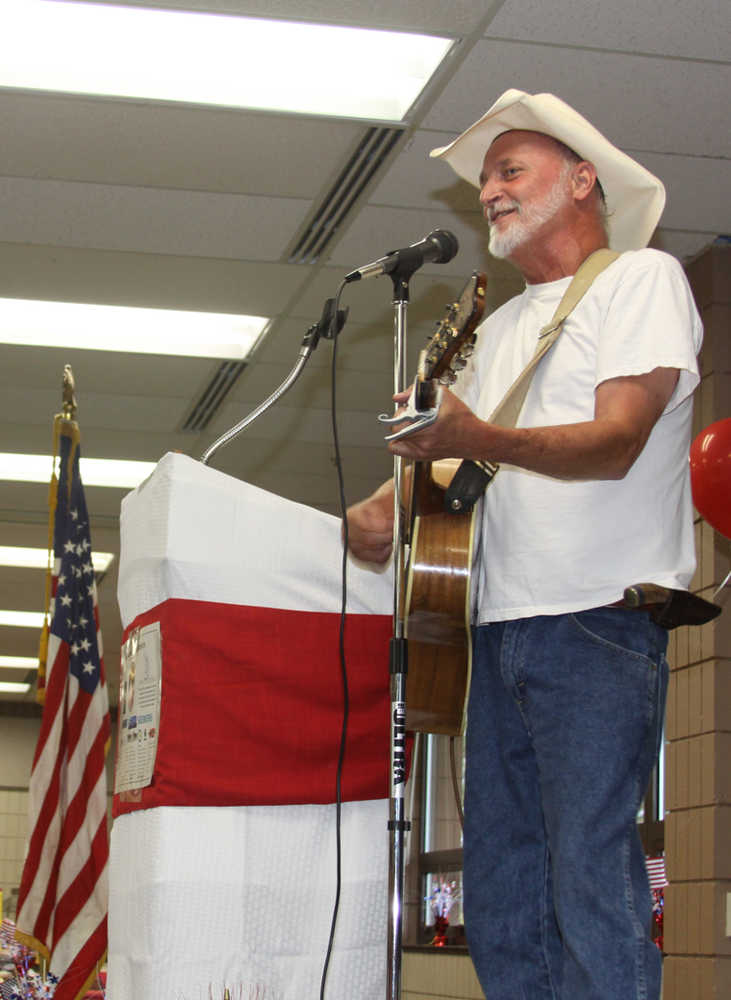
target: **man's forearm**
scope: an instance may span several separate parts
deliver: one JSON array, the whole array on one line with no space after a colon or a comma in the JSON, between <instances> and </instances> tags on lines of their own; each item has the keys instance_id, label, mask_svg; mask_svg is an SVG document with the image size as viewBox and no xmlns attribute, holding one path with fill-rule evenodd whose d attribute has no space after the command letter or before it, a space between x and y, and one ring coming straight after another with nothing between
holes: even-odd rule
<instances>
[{"instance_id":1,"label":"man's forearm","mask_svg":"<svg viewBox=\"0 0 731 1000\"><path fill-rule=\"evenodd\" d=\"M527 428L504 428L481 419L451 394L445 392L439 419L424 430L391 444L394 453L416 460L431 460L448 457L473 459L513 465L530 471L566 480L622 479L639 454L672 393L678 377L677 370L658 368L643 376L619 377L600 384L595 392L595 410L593 419L577 423Z\"/></svg>"},{"instance_id":2,"label":"man's forearm","mask_svg":"<svg viewBox=\"0 0 731 1000\"><path fill-rule=\"evenodd\" d=\"M482 422L482 428L475 427L464 447L462 457L513 465L526 470L565 480L621 479L631 466L644 443L611 422L594 420L576 424L529 428L504 428Z\"/></svg>"}]
</instances>

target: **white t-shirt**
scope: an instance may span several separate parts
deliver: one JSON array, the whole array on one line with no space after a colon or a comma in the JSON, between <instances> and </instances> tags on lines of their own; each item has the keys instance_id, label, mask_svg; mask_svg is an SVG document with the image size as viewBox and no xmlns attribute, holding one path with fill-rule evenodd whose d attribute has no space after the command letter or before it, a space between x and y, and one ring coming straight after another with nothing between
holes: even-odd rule
<instances>
[{"instance_id":1,"label":"white t-shirt","mask_svg":"<svg viewBox=\"0 0 731 1000\"><path fill-rule=\"evenodd\" d=\"M627 586L641 582L686 588L695 568L692 507L688 463L692 410L691 395L700 378L696 361L703 330L684 272L674 257L647 249L625 253L600 275L567 320L558 339L536 370L517 425L529 427L576 423L593 419L596 386L609 378L646 373L659 366L679 369L678 385L639 456L623 480L564 481L503 464L483 500L478 577L477 616L478 623L581 610L617 601ZM534 352L539 329L549 322L571 278L530 286L491 315L480 328L475 355L458 392L480 417L487 418Z\"/></svg>"}]
</instances>

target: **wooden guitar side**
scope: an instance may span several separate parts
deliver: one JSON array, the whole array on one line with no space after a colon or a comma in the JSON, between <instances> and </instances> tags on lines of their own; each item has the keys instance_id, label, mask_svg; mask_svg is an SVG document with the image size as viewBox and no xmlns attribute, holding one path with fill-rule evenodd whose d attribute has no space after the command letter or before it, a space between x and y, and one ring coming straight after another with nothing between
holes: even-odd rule
<instances>
[{"instance_id":1,"label":"wooden guitar side","mask_svg":"<svg viewBox=\"0 0 731 1000\"><path fill-rule=\"evenodd\" d=\"M470 611L470 574L472 562L473 513L451 514L444 511L444 493L460 461L448 460L440 463L415 463L407 498L401 497L409 549L406 571L406 585L400 596L405 635L408 641L408 669L406 689L407 727L413 731L454 735L463 732L471 662ZM485 303L486 275L474 272L456 301L450 304L421 358L415 392L422 410L434 405L436 379L450 384L472 350Z\"/></svg>"},{"instance_id":2,"label":"wooden guitar side","mask_svg":"<svg viewBox=\"0 0 731 1000\"><path fill-rule=\"evenodd\" d=\"M415 467L414 497L417 514L412 525L410 552L407 570L405 630L408 641L407 710L407 727L413 731L457 735L463 733L471 664L470 615L470 578L472 559L474 512L456 515L445 512L443 502L445 487L434 481L430 464L420 464Z\"/></svg>"}]
</instances>

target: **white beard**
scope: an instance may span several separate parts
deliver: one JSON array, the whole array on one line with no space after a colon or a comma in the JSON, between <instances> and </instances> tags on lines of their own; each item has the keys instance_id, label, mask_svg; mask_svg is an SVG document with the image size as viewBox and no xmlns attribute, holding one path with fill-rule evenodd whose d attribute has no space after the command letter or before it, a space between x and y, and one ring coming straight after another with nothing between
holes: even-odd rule
<instances>
[{"instance_id":1,"label":"white beard","mask_svg":"<svg viewBox=\"0 0 731 1000\"><path fill-rule=\"evenodd\" d=\"M499 211L512 208L516 209L516 213L501 232L491 223L488 247L491 255L502 260L509 257L515 249L521 246L545 224L553 218L569 197L569 190L566 181L572 166L567 162L560 176L542 203L522 205L517 202L509 200L496 206Z\"/></svg>"}]
</instances>

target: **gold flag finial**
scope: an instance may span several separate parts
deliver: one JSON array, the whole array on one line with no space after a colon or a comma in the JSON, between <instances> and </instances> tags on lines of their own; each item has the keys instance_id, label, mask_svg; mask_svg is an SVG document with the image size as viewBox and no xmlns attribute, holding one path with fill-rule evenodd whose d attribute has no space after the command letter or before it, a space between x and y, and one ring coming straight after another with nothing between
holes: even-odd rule
<instances>
[{"instance_id":1,"label":"gold flag finial","mask_svg":"<svg viewBox=\"0 0 731 1000\"><path fill-rule=\"evenodd\" d=\"M66 364L63 371L63 418L67 420L74 420L76 416L77 406L75 394L75 385L73 373L71 366Z\"/></svg>"}]
</instances>

